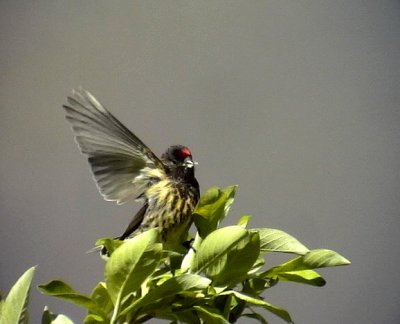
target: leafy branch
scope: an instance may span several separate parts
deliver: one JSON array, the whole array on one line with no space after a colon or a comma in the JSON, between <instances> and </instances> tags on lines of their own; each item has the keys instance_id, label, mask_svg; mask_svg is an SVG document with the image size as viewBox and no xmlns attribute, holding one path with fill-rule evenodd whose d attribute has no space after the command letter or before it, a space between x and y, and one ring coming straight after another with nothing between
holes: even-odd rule
<instances>
[{"instance_id":1,"label":"leafy branch","mask_svg":"<svg viewBox=\"0 0 400 324\"><path fill-rule=\"evenodd\" d=\"M281 281L301 283L319 287L325 285L325 281L315 269L351 264L348 260L334 251L323 249L310 250L292 236L280 230L267 228L246 228L251 218L247 216L241 217L237 225L218 228L221 220L226 216L233 201L237 186L232 186L224 189L212 188L202 196L193 214L195 224L198 230L191 247L184 256L175 252L163 250L157 229L152 229L124 242L102 239L96 243L105 245L111 254L105 265L105 280L96 285L91 294L87 296L76 291L64 282L55 280L39 286L39 290L44 294L63 299L84 308L88 311L83 323L90 324L143 323L153 318L167 319L174 323L233 323L242 317L252 318L262 323L268 323L258 309L267 310L288 323L293 323L292 318L286 310L265 300L262 296L266 290L275 286ZM294 256L284 263L265 269L265 261L270 253L284 253ZM66 316L52 314L46 309L41 323L72 323ZM6 308L8 296L1 309L3 314Z\"/></svg>"}]
</instances>

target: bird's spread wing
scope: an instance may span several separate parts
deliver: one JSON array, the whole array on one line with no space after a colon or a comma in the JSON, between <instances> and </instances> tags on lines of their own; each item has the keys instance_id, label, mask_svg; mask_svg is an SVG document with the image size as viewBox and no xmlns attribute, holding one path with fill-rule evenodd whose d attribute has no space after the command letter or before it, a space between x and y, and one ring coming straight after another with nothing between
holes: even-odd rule
<instances>
[{"instance_id":1,"label":"bird's spread wing","mask_svg":"<svg viewBox=\"0 0 400 324\"><path fill-rule=\"evenodd\" d=\"M87 91L80 89L73 91L72 96L68 97L68 104L63 106L66 112L66 118L71 124L81 152L87 155L98 189L105 199L121 204L132 198L137 198L141 196L152 182L166 177L165 168L163 164L148 147L109 112Z\"/></svg>"}]
</instances>

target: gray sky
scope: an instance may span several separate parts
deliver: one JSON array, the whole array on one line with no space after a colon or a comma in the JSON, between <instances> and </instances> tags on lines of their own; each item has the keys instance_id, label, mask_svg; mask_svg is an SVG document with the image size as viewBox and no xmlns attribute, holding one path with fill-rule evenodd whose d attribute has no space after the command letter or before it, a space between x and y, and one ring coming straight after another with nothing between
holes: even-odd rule
<instances>
[{"instance_id":1,"label":"gray sky","mask_svg":"<svg viewBox=\"0 0 400 324\"><path fill-rule=\"evenodd\" d=\"M135 204L119 206L103 201L91 178L87 161L79 153L61 107L73 87L83 85L159 155L170 145L179 143L189 146L198 162L197 177L203 190L213 185L240 184L236 202L225 224L234 224L242 214L253 214L251 226L279 228L292 234L310 248L331 248L353 261L351 266L321 271L329 283L324 288L282 283L266 292L266 300L287 308L297 323L395 323L400 321L398 268L400 191L399 167L400 151L400 5L399 1L101 1L0 1L0 148L0 243L0 290L4 292L30 266L39 265L34 281L35 285L60 277L81 291L88 292L102 278L103 264L95 254L86 254L97 238L121 233L139 206ZM43 306L49 305L53 311L66 313L78 323L84 312L75 307L43 296L32 290L32 323L38 323ZM283 322L269 314L270 324Z\"/></svg>"}]
</instances>

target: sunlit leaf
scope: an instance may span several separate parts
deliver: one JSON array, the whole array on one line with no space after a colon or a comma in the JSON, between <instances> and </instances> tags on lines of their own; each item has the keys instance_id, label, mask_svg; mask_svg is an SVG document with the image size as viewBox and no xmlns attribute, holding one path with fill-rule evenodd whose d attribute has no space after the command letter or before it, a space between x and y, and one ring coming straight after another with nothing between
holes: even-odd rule
<instances>
[{"instance_id":1,"label":"sunlit leaf","mask_svg":"<svg viewBox=\"0 0 400 324\"><path fill-rule=\"evenodd\" d=\"M326 282L316 271L312 270L300 270L302 271L283 272L278 274L277 277L279 280L284 281L294 282L307 284L309 285L321 287L325 285L327 283Z\"/></svg>"},{"instance_id":2,"label":"sunlit leaf","mask_svg":"<svg viewBox=\"0 0 400 324\"><path fill-rule=\"evenodd\" d=\"M90 296L91 299L102 309L104 313L108 314L113 308L113 304L107 290L106 286L104 282L99 282L93 290Z\"/></svg>"},{"instance_id":3,"label":"sunlit leaf","mask_svg":"<svg viewBox=\"0 0 400 324\"><path fill-rule=\"evenodd\" d=\"M303 263L312 269L315 268L332 267L337 266L348 265L352 262L342 256L338 253L334 251L326 249L315 249L306 254L303 258Z\"/></svg>"},{"instance_id":4,"label":"sunlit leaf","mask_svg":"<svg viewBox=\"0 0 400 324\"><path fill-rule=\"evenodd\" d=\"M237 224L238 225L244 228L246 228L252 217L249 215L245 215L241 216Z\"/></svg>"},{"instance_id":5,"label":"sunlit leaf","mask_svg":"<svg viewBox=\"0 0 400 324\"><path fill-rule=\"evenodd\" d=\"M192 270L197 273L204 272L215 281L215 284L220 285L233 282L239 279L249 271L259 255L259 238L257 233L251 233L239 226L231 226L219 229L211 233L202 243L194 258Z\"/></svg>"},{"instance_id":6,"label":"sunlit leaf","mask_svg":"<svg viewBox=\"0 0 400 324\"><path fill-rule=\"evenodd\" d=\"M221 220L225 217L229 210L231 205L233 202L235 193L237 189L237 186L231 186L221 190L216 187L211 188L205 193L201 197L194 211L193 216L194 222L201 237L204 238L210 233L216 229Z\"/></svg>"},{"instance_id":7,"label":"sunlit leaf","mask_svg":"<svg viewBox=\"0 0 400 324\"><path fill-rule=\"evenodd\" d=\"M54 280L46 284L40 285L39 284L38 288L41 293L51 296L63 299L69 302L79 306L85 308L90 311L103 317L105 317L103 310L89 297L85 295L79 293L75 291L72 287L65 283L59 280Z\"/></svg>"},{"instance_id":8,"label":"sunlit leaf","mask_svg":"<svg viewBox=\"0 0 400 324\"><path fill-rule=\"evenodd\" d=\"M3 304L1 309L2 315L0 319L0 324L8 324L13 323L24 324L29 322L27 307L28 305L29 294L31 282L35 271L35 267L31 267L21 276L13 286L10 291Z\"/></svg>"},{"instance_id":9,"label":"sunlit leaf","mask_svg":"<svg viewBox=\"0 0 400 324\"><path fill-rule=\"evenodd\" d=\"M351 262L336 252L331 250L321 249L309 251L306 255L294 258L282 264L267 270L262 276L272 278L283 273L300 271L303 270L310 270L318 268L338 266L351 264L349 263Z\"/></svg>"},{"instance_id":10,"label":"sunlit leaf","mask_svg":"<svg viewBox=\"0 0 400 324\"><path fill-rule=\"evenodd\" d=\"M162 251L162 246L159 242L158 229L151 229L133 238L126 241L123 245L116 249L107 262L105 272L106 283L107 289L111 299L115 305L121 302L126 295L139 289L142 283L155 269L161 259Z\"/></svg>"},{"instance_id":11,"label":"sunlit leaf","mask_svg":"<svg viewBox=\"0 0 400 324\"><path fill-rule=\"evenodd\" d=\"M261 251L281 252L286 253L293 253L303 255L310 251L310 250L292 236L280 230L267 228L259 228L253 230L258 231L260 237L260 241Z\"/></svg>"},{"instance_id":12,"label":"sunlit leaf","mask_svg":"<svg viewBox=\"0 0 400 324\"><path fill-rule=\"evenodd\" d=\"M266 304L262 299L256 298L243 293L238 292L234 290L229 290L221 293L218 295L233 295L239 299L240 299L254 305L263 306Z\"/></svg>"},{"instance_id":13,"label":"sunlit leaf","mask_svg":"<svg viewBox=\"0 0 400 324\"><path fill-rule=\"evenodd\" d=\"M151 290L144 296L125 309L120 315L125 315L130 312L135 312L139 309L154 303L161 299L167 298L171 296L175 297L178 293L183 293L186 291L201 291L205 289L210 285L211 281L207 278L194 274L183 274L179 276L173 277L169 279L159 286Z\"/></svg>"}]
</instances>

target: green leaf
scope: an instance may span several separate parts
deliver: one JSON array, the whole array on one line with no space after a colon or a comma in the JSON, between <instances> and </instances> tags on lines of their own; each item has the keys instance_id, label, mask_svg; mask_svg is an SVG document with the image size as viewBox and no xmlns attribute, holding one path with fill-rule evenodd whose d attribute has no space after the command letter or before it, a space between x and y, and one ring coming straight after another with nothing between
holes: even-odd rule
<instances>
[{"instance_id":1,"label":"green leaf","mask_svg":"<svg viewBox=\"0 0 400 324\"><path fill-rule=\"evenodd\" d=\"M231 186L221 190L216 187L211 188L205 193L201 197L194 211L193 216L194 222L198 231L200 235L203 239L210 233L215 230L220 222L227 214L234 199L234 196L238 186Z\"/></svg>"},{"instance_id":2,"label":"green leaf","mask_svg":"<svg viewBox=\"0 0 400 324\"><path fill-rule=\"evenodd\" d=\"M0 319L0 324L24 324L29 322L27 308L29 296L30 287L34 272L35 272L35 267L31 267L20 277L11 289L8 295L3 304L2 309L2 315Z\"/></svg>"},{"instance_id":3,"label":"green leaf","mask_svg":"<svg viewBox=\"0 0 400 324\"><path fill-rule=\"evenodd\" d=\"M74 324L71 319L70 320L67 316L60 314L55 314L50 311L47 306L46 306L43 313L41 323L44 324Z\"/></svg>"},{"instance_id":4,"label":"green leaf","mask_svg":"<svg viewBox=\"0 0 400 324\"><path fill-rule=\"evenodd\" d=\"M103 311L106 315L107 314L113 309L113 304L107 290L106 286L104 282L99 282L93 290L90 297Z\"/></svg>"},{"instance_id":5,"label":"green leaf","mask_svg":"<svg viewBox=\"0 0 400 324\"><path fill-rule=\"evenodd\" d=\"M277 275L277 278L283 281L302 283L314 286L323 287L326 283L326 282L316 271L310 270L300 270L302 271L283 272Z\"/></svg>"},{"instance_id":6,"label":"green leaf","mask_svg":"<svg viewBox=\"0 0 400 324\"><path fill-rule=\"evenodd\" d=\"M139 301L138 306L144 307L143 306L158 300L163 299L170 296L174 296L178 294L183 294L189 291L202 291L207 288L211 284L211 280L202 276L194 274L182 274L182 275L170 278L159 286L153 289Z\"/></svg>"},{"instance_id":7,"label":"green leaf","mask_svg":"<svg viewBox=\"0 0 400 324\"><path fill-rule=\"evenodd\" d=\"M233 290L229 290L221 293L218 295L233 295L239 299L247 302L248 303L258 306L262 306L266 305L266 302L261 299L250 296L246 294L242 293Z\"/></svg>"},{"instance_id":8,"label":"green leaf","mask_svg":"<svg viewBox=\"0 0 400 324\"><path fill-rule=\"evenodd\" d=\"M244 317L248 317L256 320L263 324L268 324L268 323L261 314L255 312L253 313L246 313L241 315Z\"/></svg>"},{"instance_id":9,"label":"green leaf","mask_svg":"<svg viewBox=\"0 0 400 324\"><path fill-rule=\"evenodd\" d=\"M252 217L253 216L248 215L244 215L242 216L241 216L237 224L238 225L244 228L246 228Z\"/></svg>"},{"instance_id":10,"label":"green leaf","mask_svg":"<svg viewBox=\"0 0 400 324\"><path fill-rule=\"evenodd\" d=\"M265 277L274 278L278 276L283 274L281 273L296 272L304 270L310 270L318 268L346 265L351 264L348 260L339 254L331 250L321 249L315 249L317 250L312 250L305 255L290 260L282 264L267 270L260 276Z\"/></svg>"},{"instance_id":11,"label":"green leaf","mask_svg":"<svg viewBox=\"0 0 400 324\"><path fill-rule=\"evenodd\" d=\"M293 253L303 255L309 252L309 249L292 236L280 230L267 228L258 228L253 230L258 232L260 236L260 243L261 251L281 252L286 253Z\"/></svg>"},{"instance_id":12,"label":"green leaf","mask_svg":"<svg viewBox=\"0 0 400 324\"><path fill-rule=\"evenodd\" d=\"M104 246L106 249L109 256L119 247L123 244L124 244L124 241L107 238L100 238L102 239L98 239L95 244L96 247L100 247Z\"/></svg>"},{"instance_id":13,"label":"green leaf","mask_svg":"<svg viewBox=\"0 0 400 324\"><path fill-rule=\"evenodd\" d=\"M93 314L88 314L84 319L83 323L86 324L104 324L108 323L108 320L101 317L97 315Z\"/></svg>"},{"instance_id":14,"label":"green leaf","mask_svg":"<svg viewBox=\"0 0 400 324\"><path fill-rule=\"evenodd\" d=\"M157 302L158 301L170 297L176 297L177 294L181 294L190 291L202 291L210 285L211 281L207 278L194 274L185 274L170 278L159 286L149 291L147 295L144 296L125 309L120 315L125 315L129 313L137 312L139 309Z\"/></svg>"},{"instance_id":15,"label":"green leaf","mask_svg":"<svg viewBox=\"0 0 400 324\"><path fill-rule=\"evenodd\" d=\"M280 307L269 303L265 301L258 298L253 297L246 294L237 292L238 291L231 290L230 291L226 291L220 294L221 295L227 295L231 294L235 296L235 297L253 305L265 308L266 309L284 320L289 323L292 323L291 317L287 311Z\"/></svg>"},{"instance_id":16,"label":"green leaf","mask_svg":"<svg viewBox=\"0 0 400 324\"><path fill-rule=\"evenodd\" d=\"M229 323L218 311L218 310L210 308L211 307L194 306L193 308L196 310L199 316L203 321L204 323L211 324L229 324Z\"/></svg>"},{"instance_id":17,"label":"green leaf","mask_svg":"<svg viewBox=\"0 0 400 324\"><path fill-rule=\"evenodd\" d=\"M272 303L264 302L267 304L263 306L262 307L279 317L284 320L288 323L293 323L289 313L284 309L276 305L270 304Z\"/></svg>"},{"instance_id":18,"label":"green leaf","mask_svg":"<svg viewBox=\"0 0 400 324\"><path fill-rule=\"evenodd\" d=\"M306 254L303 258L303 263L312 269L317 268L330 267L346 265L349 265L351 262L336 252L331 250L325 249L315 249Z\"/></svg>"},{"instance_id":19,"label":"green leaf","mask_svg":"<svg viewBox=\"0 0 400 324\"><path fill-rule=\"evenodd\" d=\"M240 226L229 226L217 230L208 235L201 245L194 258L192 270L197 273L204 272L212 279L216 285L232 284L240 280L250 269L256 260L259 254L259 237L257 233L252 233Z\"/></svg>"},{"instance_id":20,"label":"green leaf","mask_svg":"<svg viewBox=\"0 0 400 324\"><path fill-rule=\"evenodd\" d=\"M197 324L201 324L200 319L196 312L191 309L187 309L189 310L179 311L173 310L172 312L168 313L166 313L166 317L162 316L162 318L175 320L176 321L172 323L184 323Z\"/></svg>"},{"instance_id":21,"label":"green leaf","mask_svg":"<svg viewBox=\"0 0 400 324\"><path fill-rule=\"evenodd\" d=\"M260 257L258 257L248 273L249 274L253 274L255 273L263 267L266 262L264 258Z\"/></svg>"},{"instance_id":22,"label":"green leaf","mask_svg":"<svg viewBox=\"0 0 400 324\"><path fill-rule=\"evenodd\" d=\"M158 229L151 229L133 238L128 240L113 253L107 262L105 272L106 283L107 289L113 303L117 306L127 294L137 291L145 279L154 271L160 260L162 255L162 245L159 241Z\"/></svg>"},{"instance_id":23,"label":"green leaf","mask_svg":"<svg viewBox=\"0 0 400 324\"><path fill-rule=\"evenodd\" d=\"M47 295L63 299L69 302L84 308L91 312L99 315L105 318L106 316L103 311L92 299L85 295L81 294L77 292L70 286L62 281L58 280L53 280L46 284L39 285L38 288L41 293Z\"/></svg>"},{"instance_id":24,"label":"green leaf","mask_svg":"<svg viewBox=\"0 0 400 324\"><path fill-rule=\"evenodd\" d=\"M243 291L243 292L248 293L254 295L260 295L265 289L269 288L269 284L267 280L258 277L254 277L249 279L244 282Z\"/></svg>"}]
</instances>

